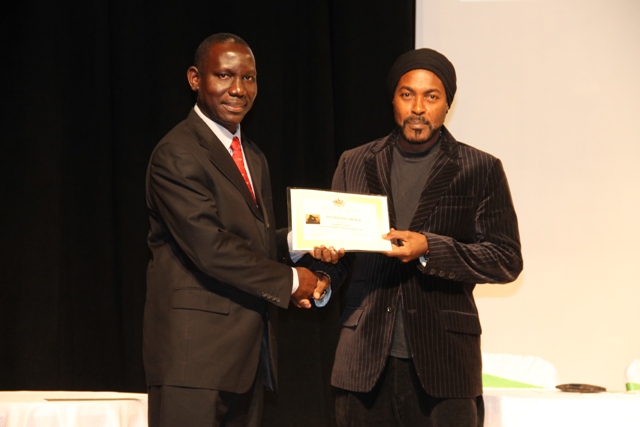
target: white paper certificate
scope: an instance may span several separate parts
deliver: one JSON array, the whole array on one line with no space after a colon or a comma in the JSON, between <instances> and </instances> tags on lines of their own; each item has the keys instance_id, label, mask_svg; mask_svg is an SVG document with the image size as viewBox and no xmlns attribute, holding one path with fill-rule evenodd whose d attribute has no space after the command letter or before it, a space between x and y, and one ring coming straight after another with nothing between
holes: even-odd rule
<instances>
[{"instance_id":1,"label":"white paper certificate","mask_svg":"<svg viewBox=\"0 0 640 427\"><path fill-rule=\"evenodd\" d=\"M314 246L332 246L337 249L342 248L348 251L371 251L380 252L392 250L391 242L383 239L382 235L389 232L389 222L387 196L368 195L304 189L292 189L290 190L291 225L294 251L312 250Z\"/></svg>"}]
</instances>

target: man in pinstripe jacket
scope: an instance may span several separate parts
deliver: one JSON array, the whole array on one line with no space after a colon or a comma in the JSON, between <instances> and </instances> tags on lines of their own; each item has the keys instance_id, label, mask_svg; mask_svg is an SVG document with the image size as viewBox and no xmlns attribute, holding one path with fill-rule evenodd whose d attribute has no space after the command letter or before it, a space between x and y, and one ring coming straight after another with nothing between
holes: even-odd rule
<instances>
[{"instance_id":1,"label":"man in pinstripe jacket","mask_svg":"<svg viewBox=\"0 0 640 427\"><path fill-rule=\"evenodd\" d=\"M389 73L388 86L397 127L390 135L343 153L334 176L332 190L344 192L380 194L388 196L391 230L385 237L393 242L391 253L357 253L347 296L347 306L342 318L342 328L332 375L332 384L337 387L336 412L339 426L481 426L483 421L480 340L481 328L472 292L476 283L506 283L515 280L523 268L517 220L504 170L499 159L456 140L443 124L456 90L455 68L442 54L429 49L419 49L400 55Z\"/></svg>"}]
</instances>

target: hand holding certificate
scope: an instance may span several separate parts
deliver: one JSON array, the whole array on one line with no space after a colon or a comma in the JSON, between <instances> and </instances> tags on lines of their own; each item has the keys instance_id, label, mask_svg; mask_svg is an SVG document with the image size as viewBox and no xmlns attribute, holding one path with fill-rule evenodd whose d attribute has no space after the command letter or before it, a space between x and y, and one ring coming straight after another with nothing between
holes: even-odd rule
<instances>
[{"instance_id":1,"label":"hand holding certificate","mask_svg":"<svg viewBox=\"0 0 640 427\"><path fill-rule=\"evenodd\" d=\"M391 241L382 239L382 235L389 231L389 220L386 196L368 195L304 189L290 189L290 219L293 241L293 250L303 250L308 251L317 246L343 248L348 251L366 251L385 252L392 250Z\"/></svg>"}]
</instances>

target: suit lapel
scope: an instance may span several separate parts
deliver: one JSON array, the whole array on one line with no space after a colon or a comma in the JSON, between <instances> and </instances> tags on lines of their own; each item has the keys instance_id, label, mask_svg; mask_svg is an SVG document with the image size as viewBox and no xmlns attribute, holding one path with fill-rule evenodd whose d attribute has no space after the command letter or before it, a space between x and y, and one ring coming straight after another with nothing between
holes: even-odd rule
<instances>
[{"instance_id":1,"label":"suit lapel","mask_svg":"<svg viewBox=\"0 0 640 427\"><path fill-rule=\"evenodd\" d=\"M248 204L255 206L255 204L247 186L243 178L229 153L221 142L214 135L215 141L211 146L209 152L209 160L227 177L244 197Z\"/></svg>"},{"instance_id":2,"label":"suit lapel","mask_svg":"<svg viewBox=\"0 0 640 427\"><path fill-rule=\"evenodd\" d=\"M208 149L208 159L238 190L243 196L245 200L256 217L263 219L263 215L256 205L243 178L229 153L222 143L201 119L193 109L188 118L198 135L201 145ZM254 174L259 176L259 166L249 165L256 188L254 192L259 193L256 189L260 188L256 182ZM246 154L252 150L246 150L245 157L253 157ZM260 163L254 160L251 163Z\"/></svg>"},{"instance_id":3,"label":"suit lapel","mask_svg":"<svg viewBox=\"0 0 640 427\"><path fill-rule=\"evenodd\" d=\"M408 229L414 231L420 230L427 219L440 200L442 196L449 187L455 176L459 173L460 167L457 161L458 151L458 144L444 127L439 152L433 164L420 198L416 211Z\"/></svg>"},{"instance_id":4,"label":"suit lapel","mask_svg":"<svg viewBox=\"0 0 640 427\"><path fill-rule=\"evenodd\" d=\"M221 142L213 135L215 142L211 146L209 153L209 160L229 179L242 195L250 209L258 218L263 219L262 213L258 208L241 174L229 153ZM244 150L254 187L254 191L259 202L260 202L259 194L261 186L259 184L259 167L255 164L260 163L255 160L255 154L250 150Z\"/></svg>"},{"instance_id":5,"label":"suit lapel","mask_svg":"<svg viewBox=\"0 0 640 427\"><path fill-rule=\"evenodd\" d=\"M256 200L259 205L263 205L261 189L264 183L262 181L263 174L262 163L259 156L254 149L255 148L254 144L243 135L242 137L243 141L243 148L245 156L250 173ZM249 192L247 188L247 192L252 203L254 204Z\"/></svg>"},{"instance_id":6,"label":"suit lapel","mask_svg":"<svg viewBox=\"0 0 640 427\"><path fill-rule=\"evenodd\" d=\"M443 128L442 138L440 148L425 184L417 207L408 230L416 231L420 229L436 206L454 178L459 173L460 167L457 161L458 153L458 144L446 128ZM373 146L371 151L373 155L365 159L365 174L369 192L373 194L386 195L388 199L390 224L393 229L396 225L395 211L390 184L390 172L393 149L398 133L397 129L378 145Z\"/></svg>"},{"instance_id":7,"label":"suit lapel","mask_svg":"<svg viewBox=\"0 0 640 427\"><path fill-rule=\"evenodd\" d=\"M383 141L378 145L373 146L371 150L373 155L366 158L364 162L365 164L365 172L368 189L370 194L386 195L388 200L388 204L390 227L395 228L396 221L391 189L390 184L390 170L392 158L392 152L398 132L394 131Z\"/></svg>"}]
</instances>

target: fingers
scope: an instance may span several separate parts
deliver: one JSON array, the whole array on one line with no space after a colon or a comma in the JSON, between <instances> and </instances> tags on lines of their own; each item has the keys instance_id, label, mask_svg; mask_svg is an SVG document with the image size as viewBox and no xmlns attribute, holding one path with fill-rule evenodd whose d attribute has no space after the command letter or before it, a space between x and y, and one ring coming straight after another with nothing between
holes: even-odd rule
<instances>
[{"instance_id":1,"label":"fingers","mask_svg":"<svg viewBox=\"0 0 640 427\"><path fill-rule=\"evenodd\" d=\"M392 250L387 252L383 252L384 255L388 257L397 258L401 261L403 262L407 262L411 259L408 258L408 251L405 247L393 245Z\"/></svg>"},{"instance_id":2,"label":"fingers","mask_svg":"<svg viewBox=\"0 0 640 427\"><path fill-rule=\"evenodd\" d=\"M326 276L322 275L321 277L320 275L315 290L314 288L313 297L315 300L319 300L325 297L326 295L327 290L330 286L330 279Z\"/></svg>"},{"instance_id":3,"label":"fingers","mask_svg":"<svg viewBox=\"0 0 640 427\"><path fill-rule=\"evenodd\" d=\"M308 299L303 299L299 301L298 300L299 306L299 308L310 309L312 308L312 304L310 300Z\"/></svg>"},{"instance_id":4,"label":"fingers","mask_svg":"<svg viewBox=\"0 0 640 427\"><path fill-rule=\"evenodd\" d=\"M312 305L311 301L308 299L302 299L298 300L292 296L291 301L297 308L305 309L309 309L313 306Z\"/></svg>"},{"instance_id":5,"label":"fingers","mask_svg":"<svg viewBox=\"0 0 640 427\"><path fill-rule=\"evenodd\" d=\"M312 256L316 259L320 260L327 263L335 264L345 255L345 251L343 248L336 250L333 246L327 247L323 245L314 247L313 251L310 252Z\"/></svg>"},{"instance_id":6,"label":"fingers","mask_svg":"<svg viewBox=\"0 0 640 427\"><path fill-rule=\"evenodd\" d=\"M389 257L394 257L405 263L418 258L426 252L429 246L426 238L423 234L406 230L400 231L391 229L391 231L382 237L392 241L392 250L383 254Z\"/></svg>"},{"instance_id":7,"label":"fingers","mask_svg":"<svg viewBox=\"0 0 640 427\"><path fill-rule=\"evenodd\" d=\"M337 250L332 246L328 248L328 250L330 255L330 259L328 262L335 264L345 255L345 251L344 248L339 248L341 249Z\"/></svg>"},{"instance_id":8,"label":"fingers","mask_svg":"<svg viewBox=\"0 0 640 427\"><path fill-rule=\"evenodd\" d=\"M315 300L320 300L326 297L327 291L330 287L330 277L322 273L318 273L317 276L315 287L307 298L300 288L292 295L291 300L292 304L299 308L308 309L312 308L315 304L312 302L311 297Z\"/></svg>"},{"instance_id":9,"label":"fingers","mask_svg":"<svg viewBox=\"0 0 640 427\"><path fill-rule=\"evenodd\" d=\"M296 307L308 309L312 307L311 299L315 290L318 286L319 279L317 275L306 268L302 267L294 267L298 274L299 285L296 291L291 295L291 300Z\"/></svg>"},{"instance_id":10,"label":"fingers","mask_svg":"<svg viewBox=\"0 0 640 427\"><path fill-rule=\"evenodd\" d=\"M409 232L405 231L399 231L392 228L388 233L382 235L383 239L391 241L393 251L396 251L396 249L405 245L405 243L409 237Z\"/></svg>"},{"instance_id":11,"label":"fingers","mask_svg":"<svg viewBox=\"0 0 640 427\"><path fill-rule=\"evenodd\" d=\"M398 233L396 231L394 228L390 228L390 231L387 233L382 235L382 238L386 240L390 240L396 236L394 235Z\"/></svg>"},{"instance_id":12,"label":"fingers","mask_svg":"<svg viewBox=\"0 0 640 427\"><path fill-rule=\"evenodd\" d=\"M404 231L396 230L392 227L389 232L385 234L382 235L382 238L386 240L399 241L404 241L407 239L409 231Z\"/></svg>"}]
</instances>

